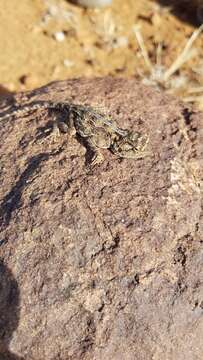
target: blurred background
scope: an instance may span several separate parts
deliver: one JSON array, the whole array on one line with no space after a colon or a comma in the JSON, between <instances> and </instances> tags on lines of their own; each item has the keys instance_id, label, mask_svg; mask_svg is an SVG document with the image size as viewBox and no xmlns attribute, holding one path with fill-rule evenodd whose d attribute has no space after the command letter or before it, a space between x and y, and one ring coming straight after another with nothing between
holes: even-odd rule
<instances>
[{"instance_id":1,"label":"blurred background","mask_svg":"<svg viewBox=\"0 0 203 360\"><path fill-rule=\"evenodd\" d=\"M178 0L174 1L158 0L47 0L1 0L0 19L0 91L2 95L8 92L22 91L35 88L52 81L80 77L90 77L111 75L117 77L133 77L148 85L157 87L178 96L186 102L194 103L197 108L203 109L203 27L203 0Z\"/></svg>"}]
</instances>

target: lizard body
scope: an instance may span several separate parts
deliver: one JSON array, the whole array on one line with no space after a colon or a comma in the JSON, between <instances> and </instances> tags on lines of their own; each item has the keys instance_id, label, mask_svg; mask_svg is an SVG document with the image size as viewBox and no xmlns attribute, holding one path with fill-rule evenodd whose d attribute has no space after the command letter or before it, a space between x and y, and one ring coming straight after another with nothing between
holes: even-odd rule
<instances>
[{"instance_id":1,"label":"lizard body","mask_svg":"<svg viewBox=\"0 0 203 360\"><path fill-rule=\"evenodd\" d=\"M35 101L25 106L14 106L12 110L8 113L0 114L0 121L12 117L20 118L37 110L42 110L46 109L59 112L62 116L57 119L57 126L60 131L71 134L77 134L85 140L87 144L92 150L94 153L93 163L99 163L103 158L99 149L108 149L119 157L128 158L139 158L145 156L145 149L149 140L147 136L142 134L139 132L134 132L118 127L116 123L109 116L104 114L90 106L76 104L69 102L59 102L45 101L41 101Z\"/></svg>"}]
</instances>

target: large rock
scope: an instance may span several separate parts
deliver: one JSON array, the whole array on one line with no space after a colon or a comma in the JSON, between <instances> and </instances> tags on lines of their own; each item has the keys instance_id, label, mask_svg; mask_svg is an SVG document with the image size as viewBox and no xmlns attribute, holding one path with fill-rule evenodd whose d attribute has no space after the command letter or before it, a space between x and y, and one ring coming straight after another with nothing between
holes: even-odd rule
<instances>
[{"instance_id":1,"label":"large rock","mask_svg":"<svg viewBox=\"0 0 203 360\"><path fill-rule=\"evenodd\" d=\"M203 359L203 240L201 202L201 189L202 145L200 140L203 115L188 108L177 100L131 80L106 78L91 80L77 80L57 82L31 92L18 94L1 103L1 113L9 112L13 102L23 105L36 100L66 100L70 98L76 102L102 105L115 118L121 127L134 129L149 134L148 156L139 160L118 159L107 150L102 151L106 159L101 165L90 168L85 165L84 148L76 139L69 140L65 133L57 138L52 136L51 125L54 116L52 112L39 110L22 118L11 118L0 122L1 185L0 190L1 208L0 256L2 260L0 268L1 283L0 290L0 335L2 359L53 360L83 359L88 360L186 360Z\"/></svg>"}]
</instances>

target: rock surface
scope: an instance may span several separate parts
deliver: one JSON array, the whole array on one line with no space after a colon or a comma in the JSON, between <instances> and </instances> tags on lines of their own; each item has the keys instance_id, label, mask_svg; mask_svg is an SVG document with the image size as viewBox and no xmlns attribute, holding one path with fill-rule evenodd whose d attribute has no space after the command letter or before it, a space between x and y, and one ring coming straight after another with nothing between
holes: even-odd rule
<instances>
[{"instance_id":1,"label":"rock surface","mask_svg":"<svg viewBox=\"0 0 203 360\"><path fill-rule=\"evenodd\" d=\"M163 360L203 359L203 242L201 200L201 170L202 165L201 142L203 113L195 112L176 100L132 80L106 78L91 80L75 80L54 83L28 93L20 93L2 103L0 111L8 111L14 101L22 105L34 100L71 100L77 102L103 105L115 117L121 127L130 128L150 134L149 156L138 160L118 159L108 151L104 151L105 162L91 169L85 165L84 157L85 149L76 139L67 141L66 134L54 139L50 130L53 114L46 111L38 111L23 118L0 121L0 175L0 213L1 217L0 250L1 263L0 270L0 343L1 359L50 360L75 360L79 359L90 360Z\"/></svg>"}]
</instances>

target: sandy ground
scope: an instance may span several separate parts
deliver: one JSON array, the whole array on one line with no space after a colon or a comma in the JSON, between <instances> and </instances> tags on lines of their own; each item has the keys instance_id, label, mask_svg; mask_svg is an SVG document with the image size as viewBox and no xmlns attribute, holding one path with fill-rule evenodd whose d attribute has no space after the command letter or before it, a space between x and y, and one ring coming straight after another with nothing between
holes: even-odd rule
<instances>
[{"instance_id":1,"label":"sandy ground","mask_svg":"<svg viewBox=\"0 0 203 360\"><path fill-rule=\"evenodd\" d=\"M65 0L1 0L0 21L0 76L1 92L25 90L32 89L52 81L84 76L88 77L109 75L118 76L136 76L146 83L160 86L187 99L194 96L202 101L203 93L203 32L194 42L193 49L189 54L190 59L174 74L166 84L160 78L178 56L193 32L198 27L197 16L200 6L195 2L193 9L187 0L183 1L183 5L177 9L172 1L126 0L113 0L112 6L101 9L84 9L72 4ZM135 34L135 28L141 35L149 55L150 63L145 61Z\"/></svg>"}]
</instances>

